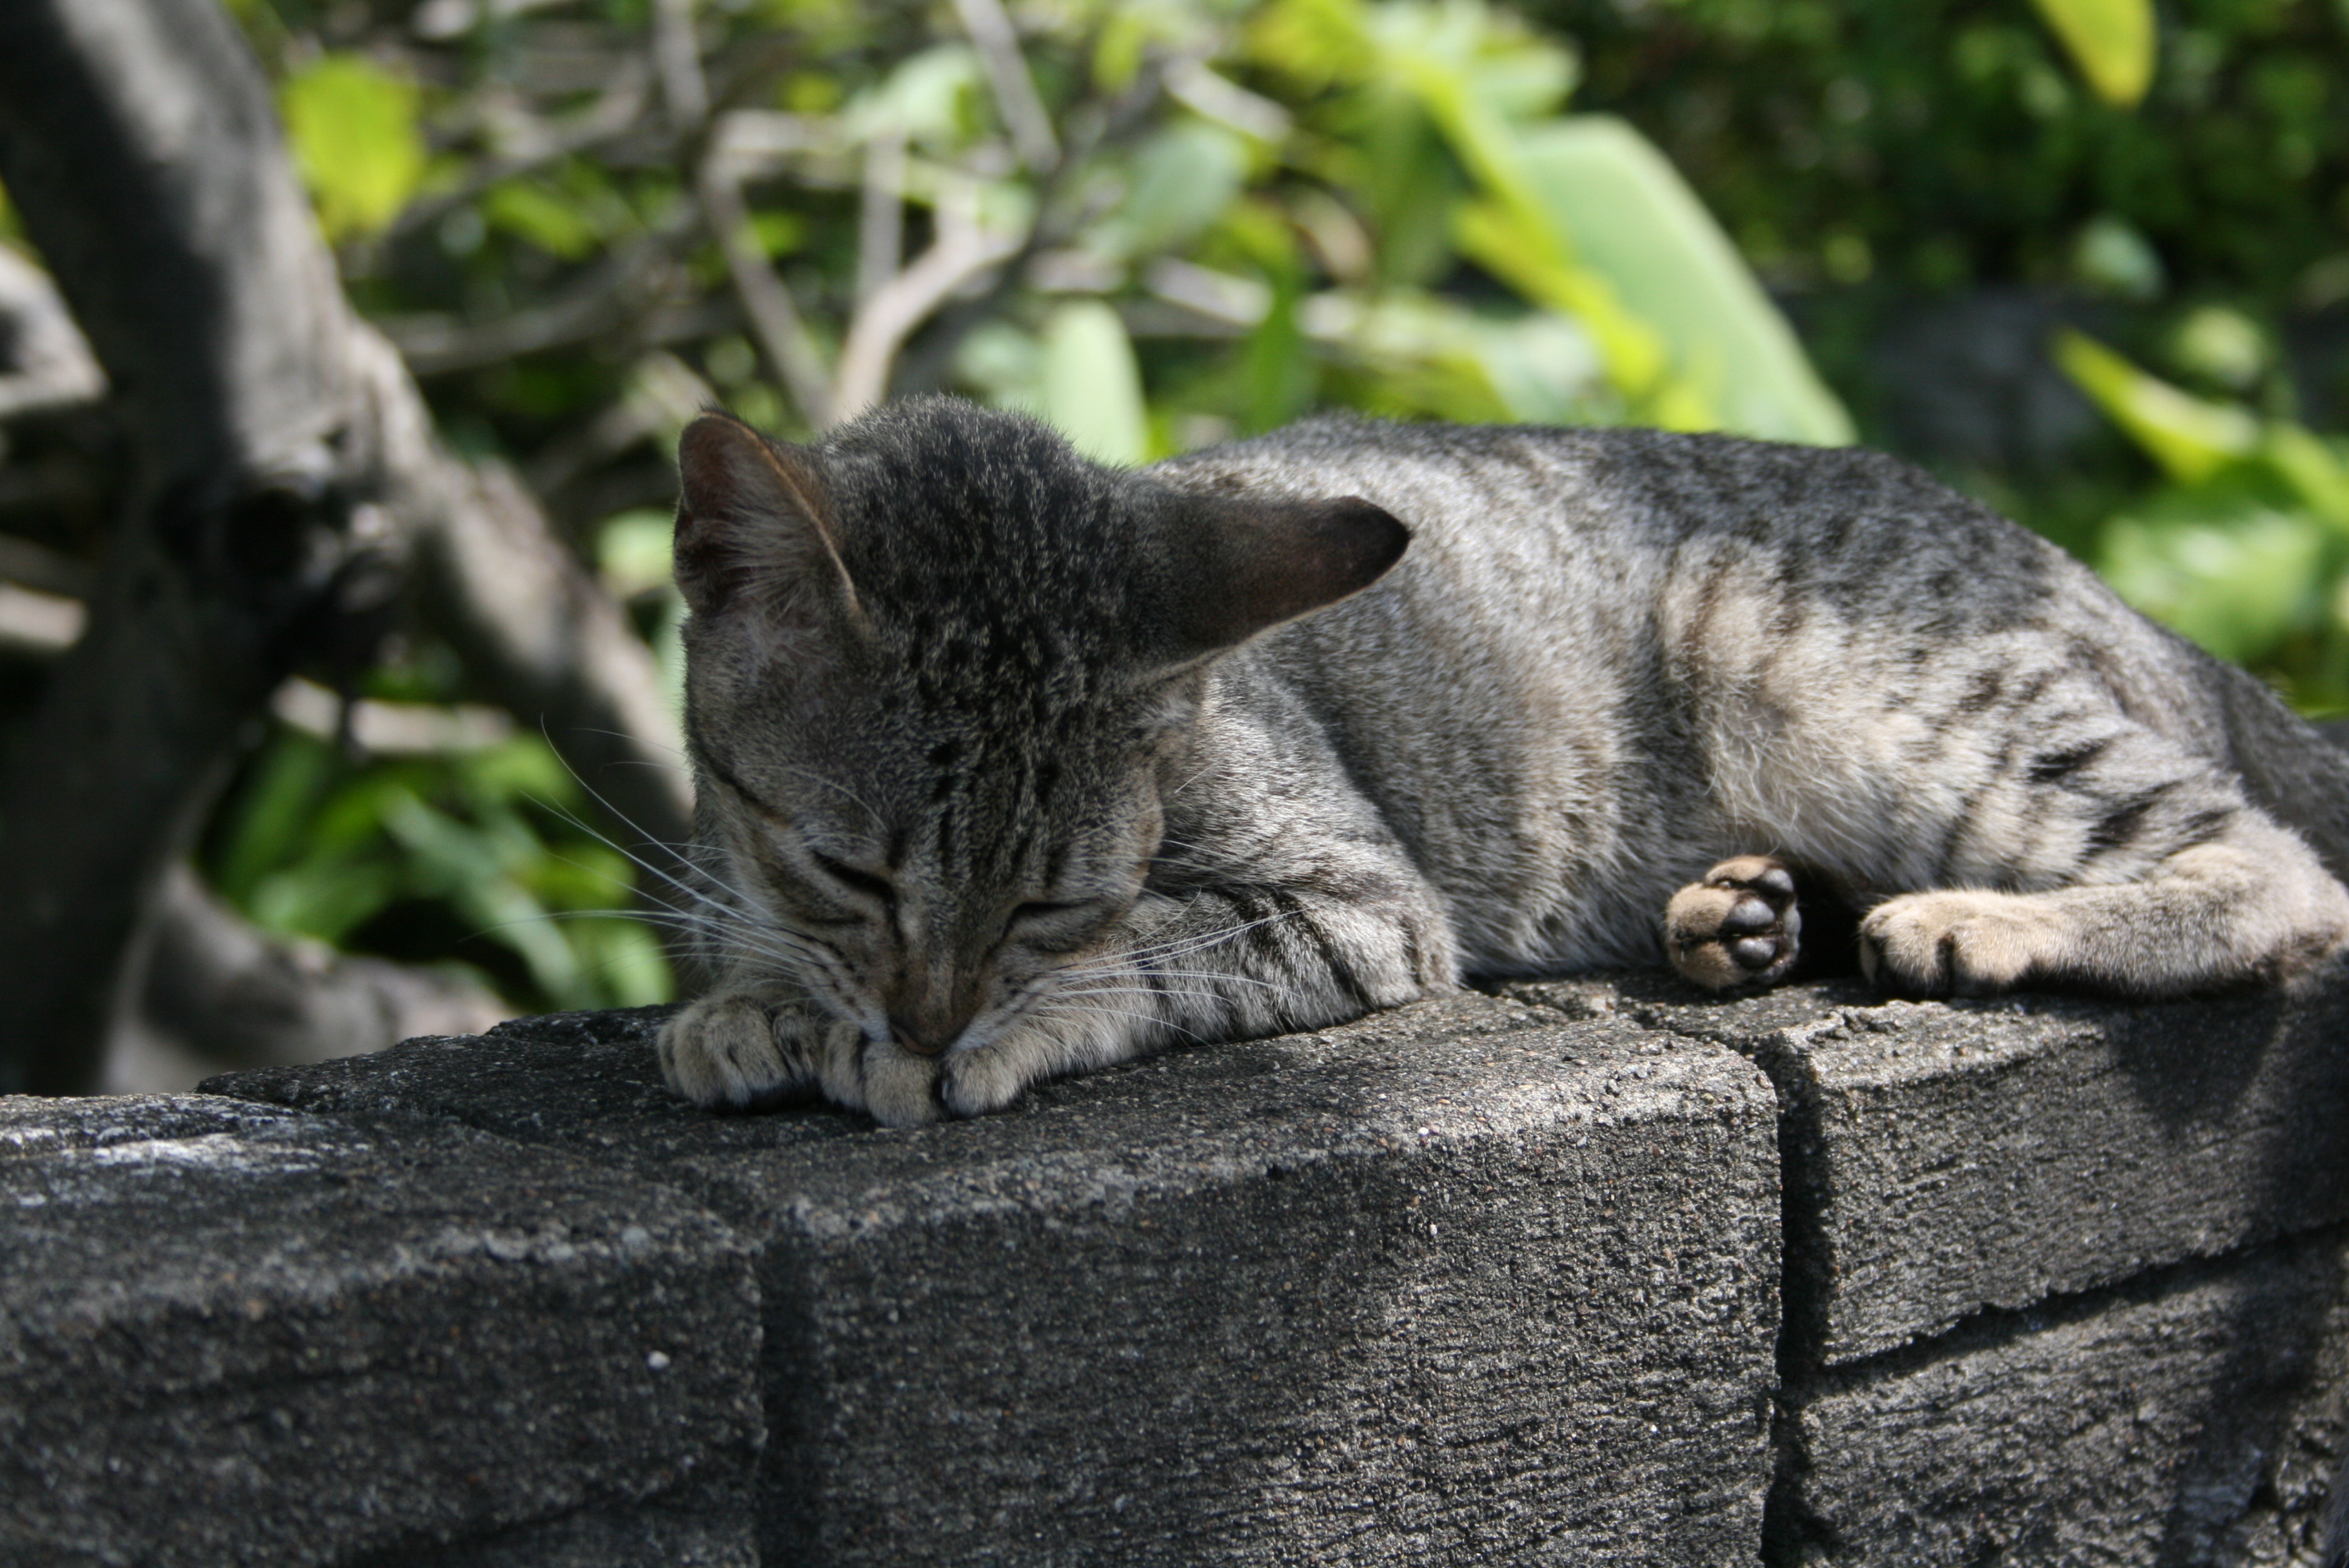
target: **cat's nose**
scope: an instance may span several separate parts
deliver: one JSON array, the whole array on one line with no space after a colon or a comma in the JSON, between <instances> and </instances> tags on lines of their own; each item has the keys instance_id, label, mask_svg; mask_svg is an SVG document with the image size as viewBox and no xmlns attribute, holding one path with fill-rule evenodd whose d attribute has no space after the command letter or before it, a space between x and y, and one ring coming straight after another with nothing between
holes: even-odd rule
<instances>
[{"instance_id":1,"label":"cat's nose","mask_svg":"<svg viewBox=\"0 0 2349 1568\"><path fill-rule=\"evenodd\" d=\"M889 1020L895 1043L907 1051L926 1057L941 1056L959 1030L959 1026L945 1028L928 1027L892 1016Z\"/></svg>"}]
</instances>

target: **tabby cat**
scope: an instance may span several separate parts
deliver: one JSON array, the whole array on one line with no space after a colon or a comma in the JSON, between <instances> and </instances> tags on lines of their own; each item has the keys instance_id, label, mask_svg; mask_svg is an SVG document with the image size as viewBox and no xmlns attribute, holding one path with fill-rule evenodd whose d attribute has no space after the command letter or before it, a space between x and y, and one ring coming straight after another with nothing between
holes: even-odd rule
<instances>
[{"instance_id":1,"label":"tabby cat","mask_svg":"<svg viewBox=\"0 0 2349 1568\"><path fill-rule=\"evenodd\" d=\"M2147 998L2302 973L2349 941L2349 765L2252 681L2136 615L2060 551L1882 455L1623 429L1463 428L1325 418L1132 472L1096 467L1033 419L928 397L884 407L802 449L710 414L685 432L675 559L688 619L688 730L698 791L693 923L715 984L662 1032L660 1059L675 1091L707 1107L756 1108L812 1091L895 1126L1002 1109L1033 1083L1164 1047L1321 1026L1482 978L1670 962L1715 992L1773 985L1797 962L1804 909L1857 912L1859 961L1882 987L1928 997L2052 984Z\"/></svg>"}]
</instances>

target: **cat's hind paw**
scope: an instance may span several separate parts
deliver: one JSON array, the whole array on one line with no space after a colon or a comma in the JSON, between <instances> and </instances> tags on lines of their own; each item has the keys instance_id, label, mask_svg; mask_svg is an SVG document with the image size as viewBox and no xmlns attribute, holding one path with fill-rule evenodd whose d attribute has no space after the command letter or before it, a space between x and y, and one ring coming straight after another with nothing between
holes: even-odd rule
<instances>
[{"instance_id":1,"label":"cat's hind paw","mask_svg":"<svg viewBox=\"0 0 2349 1568\"><path fill-rule=\"evenodd\" d=\"M1771 985L1783 979L1799 957L1801 920L1794 876L1784 864L1765 855L1734 857L1714 866L1701 882L1683 887L1668 903L1664 921L1667 953L1675 969L1688 980L1714 992Z\"/></svg>"}]
</instances>

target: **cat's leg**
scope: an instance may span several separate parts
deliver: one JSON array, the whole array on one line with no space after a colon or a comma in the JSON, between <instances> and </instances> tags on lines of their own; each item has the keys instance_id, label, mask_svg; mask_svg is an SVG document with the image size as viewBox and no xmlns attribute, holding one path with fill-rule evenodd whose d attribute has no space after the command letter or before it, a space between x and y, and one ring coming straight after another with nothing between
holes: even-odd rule
<instances>
[{"instance_id":1,"label":"cat's leg","mask_svg":"<svg viewBox=\"0 0 2349 1568\"><path fill-rule=\"evenodd\" d=\"M995 1026L966 1037L944 1059L937 1100L951 1114L970 1116L1002 1109L1035 1082L1126 1060L1172 1044L1247 1038L1324 1026L1449 989L1458 982L1451 926L1438 897L1413 880L1414 886L1380 897L1288 887L1204 888L1174 894L1146 892L1108 944L1038 980Z\"/></svg>"},{"instance_id":2,"label":"cat's leg","mask_svg":"<svg viewBox=\"0 0 2349 1568\"><path fill-rule=\"evenodd\" d=\"M2034 982L2076 985L2141 998L2175 995L2246 981L2291 979L2349 944L2349 894L2301 839L2247 806L2232 815L2224 835L2170 852L2136 880L2023 893L1956 890L1901 894L1875 906L1861 921L1861 961L1871 979L1911 995L1983 995Z\"/></svg>"},{"instance_id":3,"label":"cat's leg","mask_svg":"<svg viewBox=\"0 0 2349 1568\"><path fill-rule=\"evenodd\" d=\"M1802 913L1792 869L1770 856L1746 855L1721 861L1702 881L1680 889L1668 904L1664 918L1666 951L1676 970L1688 980L1716 992L1778 984L1793 969L1801 953Z\"/></svg>"},{"instance_id":4,"label":"cat's leg","mask_svg":"<svg viewBox=\"0 0 2349 1568\"><path fill-rule=\"evenodd\" d=\"M678 1096L709 1109L764 1110L821 1091L838 1099L834 1085L856 1089L863 1032L814 1006L802 990L783 984L728 985L693 1002L665 1023L657 1038L657 1054L667 1083Z\"/></svg>"}]
</instances>

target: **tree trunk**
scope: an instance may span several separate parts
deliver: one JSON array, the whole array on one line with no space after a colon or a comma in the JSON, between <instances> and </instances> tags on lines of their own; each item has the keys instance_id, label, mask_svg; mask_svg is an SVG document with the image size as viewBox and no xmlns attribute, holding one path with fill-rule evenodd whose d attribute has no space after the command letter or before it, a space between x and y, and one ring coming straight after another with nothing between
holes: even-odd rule
<instances>
[{"instance_id":1,"label":"tree trunk","mask_svg":"<svg viewBox=\"0 0 2349 1568\"><path fill-rule=\"evenodd\" d=\"M123 403L138 470L81 639L59 663L0 781L0 1089L76 1093L93 1086L123 964L166 872L193 837L240 744L258 733L267 696L296 666L370 657L403 570L420 552L432 563L429 597L492 699L508 702L656 839L683 838L685 786L661 745L662 722L649 655L518 490L502 493L438 448L416 388L386 344L353 320L293 174L263 75L214 0L11 0L0 9L0 177ZM491 623L521 605L527 625Z\"/></svg>"}]
</instances>

